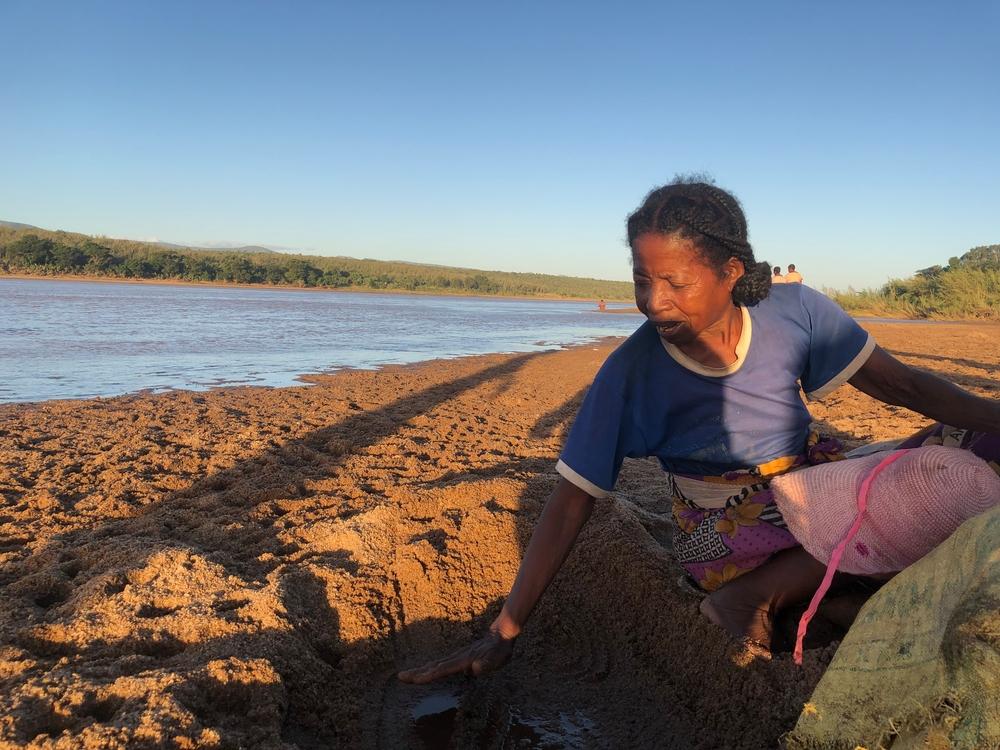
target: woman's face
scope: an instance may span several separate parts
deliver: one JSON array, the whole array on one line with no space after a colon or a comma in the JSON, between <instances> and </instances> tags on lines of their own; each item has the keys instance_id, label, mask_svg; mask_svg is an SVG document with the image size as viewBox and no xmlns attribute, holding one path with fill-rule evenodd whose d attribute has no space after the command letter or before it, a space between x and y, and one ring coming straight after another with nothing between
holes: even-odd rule
<instances>
[{"instance_id":1,"label":"woman's face","mask_svg":"<svg viewBox=\"0 0 1000 750\"><path fill-rule=\"evenodd\" d=\"M637 307L650 321L664 340L679 346L693 341L704 332L728 323L730 314L735 310L731 296L733 288L744 272L742 263L731 257L723 267L721 276L704 261L694 242L674 234L645 233L637 237L632 246L634 288Z\"/></svg>"}]
</instances>

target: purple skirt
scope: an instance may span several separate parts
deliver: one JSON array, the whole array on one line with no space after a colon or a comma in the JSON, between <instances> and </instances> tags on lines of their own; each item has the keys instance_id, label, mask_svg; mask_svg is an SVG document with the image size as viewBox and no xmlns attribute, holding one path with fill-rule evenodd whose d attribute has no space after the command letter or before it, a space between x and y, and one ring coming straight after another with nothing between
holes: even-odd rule
<instances>
[{"instance_id":1,"label":"purple skirt","mask_svg":"<svg viewBox=\"0 0 1000 750\"><path fill-rule=\"evenodd\" d=\"M674 520L673 549L675 557L691 578L704 590L713 591L729 581L759 566L779 551L799 545L788 530L773 500L767 481L779 474L846 458L842 444L836 439L824 438L812 433L803 455L787 461L780 471L767 474L758 469L730 473L722 477L690 477L686 479L722 484L737 490L723 508L703 509L689 501L675 488L673 507ZM928 445L944 445L967 449L986 461L1000 474L1000 435L972 432L934 424L910 437L897 447L910 448Z\"/></svg>"}]
</instances>

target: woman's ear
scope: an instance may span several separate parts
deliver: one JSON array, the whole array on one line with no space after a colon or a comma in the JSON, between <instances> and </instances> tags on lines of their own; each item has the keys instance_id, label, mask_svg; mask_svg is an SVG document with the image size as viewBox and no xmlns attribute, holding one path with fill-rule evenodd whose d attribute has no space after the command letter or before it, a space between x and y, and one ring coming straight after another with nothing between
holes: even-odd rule
<instances>
[{"instance_id":1,"label":"woman's ear","mask_svg":"<svg viewBox=\"0 0 1000 750\"><path fill-rule=\"evenodd\" d=\"M732 291L738 281L745 275L746 271L743 262L734 257L730 257L725 263L723 267L724 276L723 277L729 290Z\"/></svg>"}]
</instances>

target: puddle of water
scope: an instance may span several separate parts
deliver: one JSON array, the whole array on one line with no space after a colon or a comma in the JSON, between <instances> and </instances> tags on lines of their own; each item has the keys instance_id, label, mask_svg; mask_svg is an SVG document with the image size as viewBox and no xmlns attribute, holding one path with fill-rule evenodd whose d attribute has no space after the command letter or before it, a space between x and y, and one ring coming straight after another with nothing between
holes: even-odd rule
<instances>
[{"instance_id":1,"label":"puddle of water","mask_svg":"<svg viewBox=\"0 0 1000 750\"><path fill-rule=\"evenodd\" d=\"M424 748L428 750L444 750L448 747L453 734L458 711L459 697L451 693L432 693L418 702L412 710L412 717L415 734L423 743Z\"/></svg>"},{"instance_id":2,"label":"puddle of water","mask_svg":"<svg viewBox=\"0 0 1000 750\"><path fill-rule=\"evenodd\" d=\"M507 706L501 710L501 716L494 716L480 740L490 747L505 750L541 750L576 749L592 746L598 738L595 724L583 711L561 712L545 718L531 715L523 710ZM425 750L447 750L455 737L460 699L458 695L448 692L431 693L419 701L411 710L413 732Z\"/></svg>"},{"instance_id":3,"label":"puddle of water","mask_svg":"<svg viewBox=\"0 0 1000 750\"><path fill-rule=\"evenodd\" d=\"M594 738L593 731L595 727L593 722L579 710L572 713L560 712L557 717L546 719L531 717L512 709L503 748L530 748L534 750L554 750L558 748L582 748L593 743Z\"/></svg>"}]
</instances>

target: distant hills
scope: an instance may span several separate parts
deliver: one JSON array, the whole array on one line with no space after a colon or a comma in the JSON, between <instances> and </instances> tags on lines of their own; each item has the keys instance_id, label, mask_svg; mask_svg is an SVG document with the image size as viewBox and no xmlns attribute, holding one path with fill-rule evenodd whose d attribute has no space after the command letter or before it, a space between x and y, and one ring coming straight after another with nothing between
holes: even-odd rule
<instances>
[{"instance_id":1,"label":"distant hills","mask_svg":"<svg viewBox=\"0 0 1000 750\"><path fill-rule=\"evenodd\" d=\"M284 253L258 246L231 248L199 248L166 243L119 239L48 230L16 222L0 221L0 273L107 278L146 279L363 290L392 290L431 293L625 300L632 300L632 283L556 275L491 271L417 263Z\"/></svg>"},{"instance_id":2,"label":"distant hills","mask_svg":"<svg viewBox=\"0 0 1000 750\"><path fill-rule=\"evenodd\" d=\"M30 229L39 230L39 228L32 225L14 222L4 221L0 220L0 226L6 227L14 229Z\"/></svg>"},{"instance_id":3,"label":"distant hills","mask_svg":"<svg viewBox=\"0 0 1000 750\"><path fill-rule=\"evenodd\" d=\"M280 252L269 248L261 246L216 247L212 248L182 245L164 242L149 243L160 247L178 250L182 250L186 249L208 251L221 251L243 253L253 253L257 254L264 253L276 253Z\"/></svg>"},{"instance_id":4,"label":"distant hills","mask_svg":"<svg viewBox=\"0 0 1000 750\"><path fill-rule=\"evenodd\" d=\"M223 250L228 252L247 253L273 253L280 252L263 246L213 247L215 248L206 247L183 245L172 243L156 241L147 243L148 244L160 247L178 250L193 250L216 251ZM0 227L4 227L21 230L35 230L41 232L48 231L33 225L15 222L0 220Z\"/></svg>"}]
</instances>

